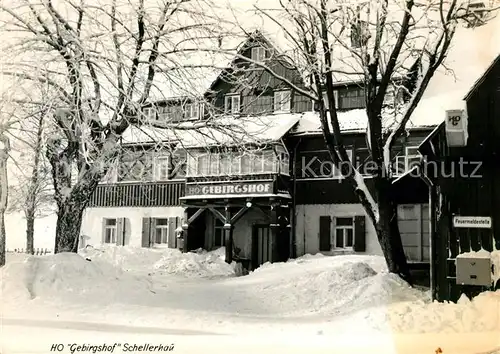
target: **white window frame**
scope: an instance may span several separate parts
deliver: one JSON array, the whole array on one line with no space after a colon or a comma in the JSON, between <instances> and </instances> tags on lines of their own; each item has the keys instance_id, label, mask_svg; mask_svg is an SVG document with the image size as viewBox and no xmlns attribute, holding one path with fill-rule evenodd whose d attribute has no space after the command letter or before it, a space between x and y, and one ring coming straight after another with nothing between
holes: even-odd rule
<instances>
[{"instance_id":1,"label":"white window frame","mask_svg":"<svg viewBox=\"0 0 500 354\"><path fill-rule=\"evenodd\" d=\"M117 240L118 230L118 220L115 218L106 218L104 222L105 222L104 231L104 244L116 244ZM109 220L114 220L114 225L108 225L108 221L111 221ZM108 240L108 231L110 231L109 243L107 240Z\"/></svg>"},{"instance_id":2,"label":"white window frame","mask_svg":"<svg viewBox=\"0 0 500 354\"><path fill-rule=\"evenodd\" d=\"M240 114L241 110L241 95L239 94L226 94L225 99L224 112L227 114ZM237 105L238 109L236 111L235 108L235 101L237 101ZM228 105L229 107L229 102L231 102L231 110L229 110Z\"/></svg>"},{"instance_id":3,"label":"white window frame","mask_svg":"<svg viewBox=\"0 0 500 354\"><path fill-rule=\"evenodd\" d=\"M154 231L153 244L156 247L160 246L161 247L168 247L169 243L169 239L171 236L169 233L169 225L168 218L155 218L156 220L154 227ZM162 242L158 243L157 240L157 233L159 229L162 233L161 238L163 241L163 231L165 234L165 242ZM157 221L161 219L161 220L165 220L167 221L166 225L158 225Z\"/></svg>"},{"instance_id":4,"label":"white window frame","mask_svg":"<svg viewBox=\"0 0 500 354\"><path fill-rule=\"evenodd\" d=\"M260 62L264 61L267 57L267 50L265 47L261 46L255 46L257 47L252 47L251 52L251 59L255 61Z\"/></svg>"},{"instance_id":5,"label":"white window frame","mask_svg":"<svg viewBox=\"0 0 500 354\"><path fill-rule=\"evenodd\" d=\"M396 156L396 166L394 175L396 176L400 176L409 171L410 169L410 161L411 161L416 158L422 159L423 158L421 154L417 150L417 154L410 154L409 152L411 149L418 149L418 146L414 145L410 146L406 146L404 155L400 155ZM401 169L400 166L404 166L404 169Z\"/></svg>"},{"instance_id":6,"label":"white window frame","mask_svg":"<svg viewBox=\"0 0 500 354\"><path fill-rule=\"evenodd\" d=\"M184 110L186 119L198 119L200 114L200 106L198 103L192 102L186 104Z\"/></svg>"},{"instance_id":7,"label":"white window frame","mask_svg":"<svg viewBox=\"0 0 500 354\"><path fill-rule=\"evenodd\" d=\"M275 91L274 94L274 99L273 108L275 113L284 112L290 112L291 108L291 91L289 90L281 90L279 91ZM288 94L288 100L285 99Z\"/></svg>"},{"instance_id":8,"label":"white window frame","mask_svg":"<svg viewBox=\"0 0 500 354\"><path fill-rule=\"evenodd\" d=\"M169 172L170 162L170 158L167 156L156 156L154 160L154 177L156 181L164 181L169 180L169 175L168 177ZM161 167L165 167L164 163L165 165L166 163L167 175L165 176L161 176L160 174L162 170Z\"/></svg>"},{"instance_id":9,"label":"white window frame","mask_svg":"<svg viewBox=\"0 0 500 354\"><path fill-rule=\"evenodd\" d=\"M350 216L338 216L333 218L333 234L331 240L331 248L335 250L352 250L354 246L355 228L355 222L354 217ZM337 230L342 230L343 243L343 247L337 247ZM337 225L337 219L352 219L352 225ZM347 236L347 230L352 230L352 245L346 247L348 237Z\"/></svg>"}]
</instances>

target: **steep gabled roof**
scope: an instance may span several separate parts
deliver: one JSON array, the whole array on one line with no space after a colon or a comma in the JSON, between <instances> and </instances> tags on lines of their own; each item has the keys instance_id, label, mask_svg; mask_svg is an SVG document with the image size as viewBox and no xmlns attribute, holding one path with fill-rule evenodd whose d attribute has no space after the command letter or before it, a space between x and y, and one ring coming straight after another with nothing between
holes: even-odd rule
<instances>
[{"instance_id":1,"label":"steep gabled roof","mask_svg":"<svg viewBox=\"0 0 500 354\"><path fill-rule=\"evenodd\" d=\"M499 54L493 61L483 74L477 79L464 98L464 100L468 100L481 85L488 76L489 74L493 69L500 61L500 52Z\"/></svg>"},{"instance_id":2,"label":"steep gabled roof","mask_svg":"<svg viewBox=\"0 0 500 354\"><path fill-rule=\"evenodd\" d=\"M248 37L245 41L241 42L237 50L236 54L227 66L227 68L220 70L219 74L215 80L213 81L208 89L206 94L210 93L214 88L220 81L224 80L224 74L231 71L236 65L236 63L244 53L247 50L252 47L256 44L262 44L268 49L275 53L279 52L275 45L264 36L259 30L255 30L255 31L248 35ZM280 61L287 59L281 56Z\"/></svg>"}]
</instances>

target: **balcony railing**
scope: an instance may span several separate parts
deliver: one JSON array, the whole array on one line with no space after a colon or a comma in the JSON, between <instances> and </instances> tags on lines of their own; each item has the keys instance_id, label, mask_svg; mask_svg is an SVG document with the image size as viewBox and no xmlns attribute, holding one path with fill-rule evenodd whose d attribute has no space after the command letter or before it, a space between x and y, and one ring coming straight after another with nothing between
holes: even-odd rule
<instances>
[{"instance_id":1,"label":"balcony railing","mask_svg":"<svg viewBox=\"0 0 500 354\"><path fill-rule=\"evenodd\" d=\"M123 183L99 185L93 195L88 207L149 207L172 206L180 206L179 198L184 196L185 186L185 181L166 181L164 182L149 182Z\"/></svg>"}]
</instances>

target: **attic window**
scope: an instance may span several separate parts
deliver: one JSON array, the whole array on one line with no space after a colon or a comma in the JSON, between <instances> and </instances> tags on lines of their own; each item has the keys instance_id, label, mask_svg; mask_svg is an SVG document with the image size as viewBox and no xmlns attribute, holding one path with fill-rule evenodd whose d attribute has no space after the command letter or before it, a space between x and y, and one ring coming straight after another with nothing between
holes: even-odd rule
<instances>
[{"instance_id":1,"label":"attic window","mask_svg":"<svg viewBox=\"0 0 500 354\"><path fill-rule=\"evenodd\" d=\"M289 112L290 110L291 104L291 94L290 90L285 90L287 91L278 91L274 92L274 112Z\"/></svg>"},{"instance_id":2,"label":"attic window","mask_svg":"<svg viewBox=\"0 0 500 354\"><path fill-rule=\"evenodd\" d=\"M256 46L258 47L253 47L251 50L251 59L255 61L259 61L260 62L265 60L268 56L268 52L265 47L260 46Z\"/></svg>"},{"instance_id":3,"label":"attic window","mask_svg":"<svg viewBox=\"0 0 500 354\"><path fill-rule=\"evenodd\" d=\"M240 104L240 95L238 94L233 94L229 95L225 95L225 113L228 114L239 114L241 109Z\"/></svg>"}]
</instances>

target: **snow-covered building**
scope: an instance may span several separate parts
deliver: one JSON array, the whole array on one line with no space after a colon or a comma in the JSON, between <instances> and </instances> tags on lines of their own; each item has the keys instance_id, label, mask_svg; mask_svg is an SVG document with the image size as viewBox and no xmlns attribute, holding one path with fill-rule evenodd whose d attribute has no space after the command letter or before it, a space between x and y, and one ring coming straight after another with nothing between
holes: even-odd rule
<instances>
[{"instance_id":1,"label":"snow-covered building","mask_svg":"<svg viewBox=\"0 0 500 354\"><path fill-rule=\"evenodd\" d=\"M500 198L498 186L498 178L500 171L498 162L500 126L498 118L500 111L500 54L464 95L462 107L456 107L447 118L424 140L419 149L426 158L424 174L428 181L430 191L432 247L432 287L434 299L456 301L464 293L471 298L484 290L500 289L499 275L500 271L500 264L494 264L493 252L498 253L500 249L500 224L497 209Z\"/></svg>"},{"instance_id":2,"label":"snow-covered building","mask_svg":"<svg viewBox=\"0 0 500 354\"><path fill-rule=\"evenodd\" d=\"M184 97L153 102L144 112L160 125L165 124L176 129L145 127L131 127L124 136L124 151L116 168L97 189L85 213L81 233L88 238L86 244L111 243L149 247L181 247L186 251L200 248L211 249L225 245L227 262L235 256L253 268L268 261L278 261L308 253L342 254L349 253L381 254L375 231L354 193L330 162L321 134L318 115L311 100L290 89L263 69L236 57L230 69L224 70L208 89L201 102ZM399 181L399 219L405 250L410 261L429 262L428 191L422 180L404 178ZM393 152L395 179L406 175L413 163L421 158L416 147L443 120L445 111L456 98L441 92L430 97L424 97L409 125L407 136L398 143ZM366 126L363 92L357 82L339 82L336 91L340 122L352 161L360 168L367 160L368 156L365 138ZM268 65L298 87L305 87L302 75L276 59L276 50L261 34L248 39L241 47L239 54L257 60L268 59ZM234 63L243 65L244 70L234 70ZM366 174L366 183L371 189L370 178Z\"/></svg>"}]
</instances>

